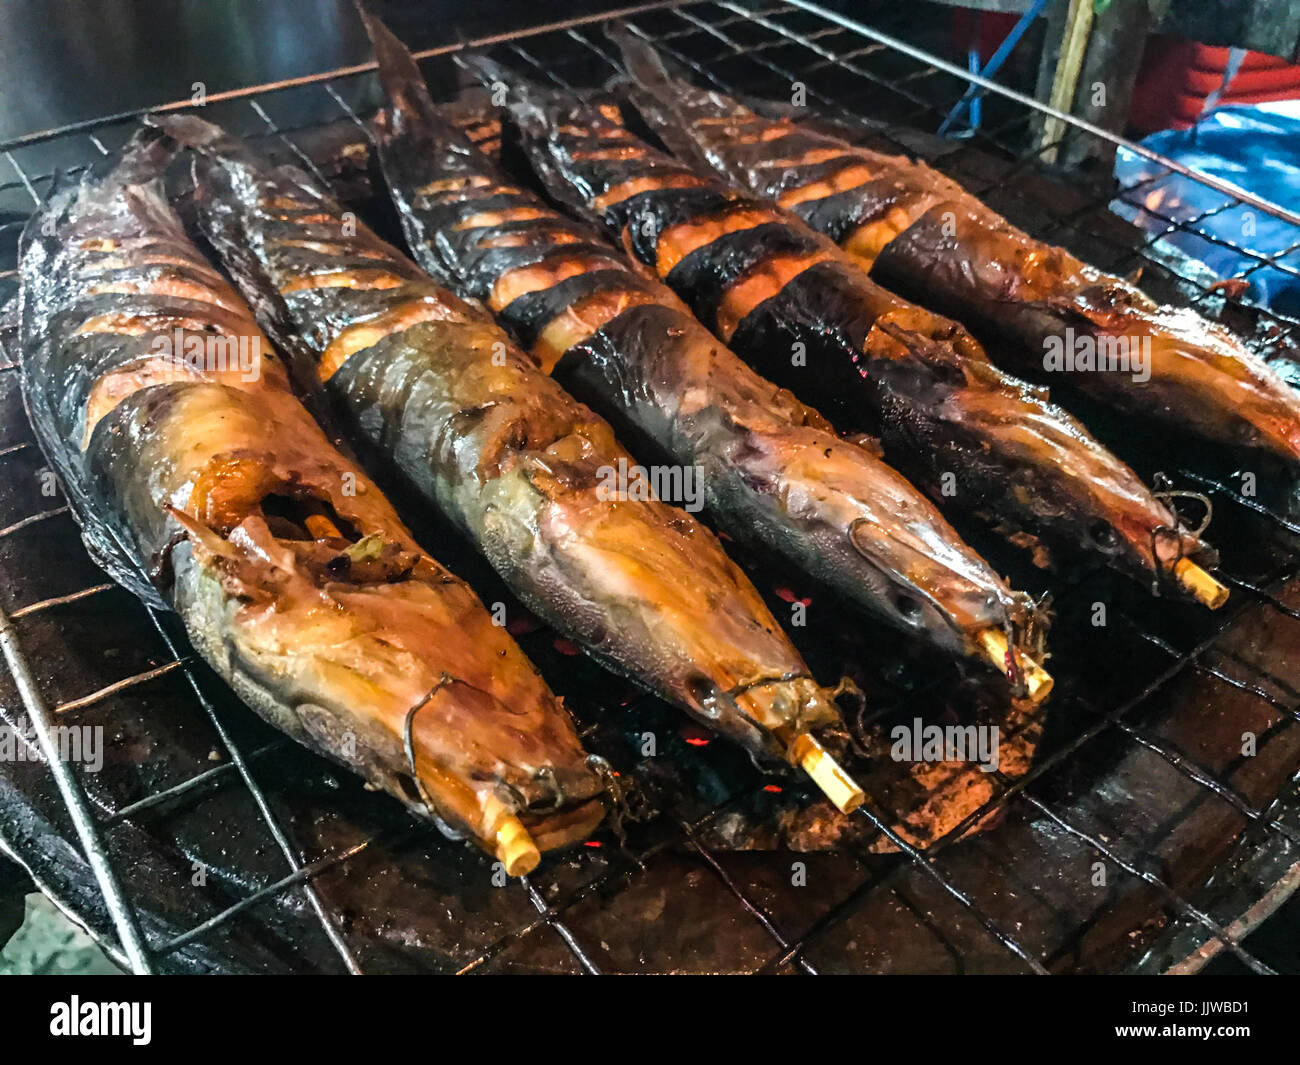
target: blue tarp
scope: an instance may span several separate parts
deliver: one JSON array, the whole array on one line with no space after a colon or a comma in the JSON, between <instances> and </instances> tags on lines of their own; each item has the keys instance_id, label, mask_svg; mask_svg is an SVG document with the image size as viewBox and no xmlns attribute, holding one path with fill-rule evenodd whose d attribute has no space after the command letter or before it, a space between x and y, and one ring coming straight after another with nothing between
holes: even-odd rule
<instances>
[{"instance_id":1,"label":"blue tarp","mask_svg":"<svg viewBox=\"0 0 1300 1065\"><path fill-rule=\"evenodd\" d=\"M1113 211L1153 234L1164 234L1160 240L1203 263L1221 279L1243 277L1251 285L1244 298L1289 316L1300 317L1300 229L1191 179L1177 175L1131 151L1119 149L1114 170L1122 188L1130 190L1112 202ZM1145 138L1142 144L1191 168L1215 176L1290 210L1300 207L1300 99L1258 105L1226 107L1211 111L1190 129L1160 131ZM1258 256L1276 257L1276 265L1261 265ZM1173 221L1188 226L1168 232Z\"/></svg>"}]
</instances>

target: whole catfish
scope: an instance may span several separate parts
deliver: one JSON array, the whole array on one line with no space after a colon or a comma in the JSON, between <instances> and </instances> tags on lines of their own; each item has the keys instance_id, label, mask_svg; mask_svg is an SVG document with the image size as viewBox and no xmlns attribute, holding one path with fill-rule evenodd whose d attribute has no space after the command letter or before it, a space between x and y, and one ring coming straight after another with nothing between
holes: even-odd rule
<instances>
[{"instance_id":1,"label":"whole catfish","mask_svg":"<svg viewBox=\"0 0 1300 1065\"><path fill-rule=\"evenodd\" d=\"M733 99L672 77L647 43L624 30L617 34L629 69L639 84L634 96L638 110L675 152L703 161L755 193L776 201L858 258L883 284L943 313L950 314L998 342L998 358L1032 375L1066 371L1069 383L1100 402L1224 444L1262 448L1290 462L1300 462L1300 396L1228 330L1187 309L1158 305L1130 282L1095 269L1062 249L1037 240L1015 227L952 180L921 162L869 150L793 122L762 117ZM1071 372L1061 348L1068 338L1091 341L1092 368Z\"/></svg>"},{"instance_id":2,"label":"whole catfish","mask_svg":"<svg viewBox=\"0 0 1300 1065\"><path fill-rule=\"evenodd\" d=\"M539 851L583 839L603 817L601 776L589 766L568 714L525 656L465 584L423 552L367 475L335 449L291 392L286 371L235 290L200 257L163 195L160 176L173 152L150 130L134 141L112 173L61 192L29 224L20 246L22 388L41 448L60 476L90 552L114 577L148 602L176 609L196 650L253 709L299 742L343 764L456 836L469 836L518 876L535 867Z\"/></svg>"},{"instance_id":3,"label":"whole catfish","mask_svg":"<svg viewBox=\"0 0 1300 1065\"><path fill-rule=\"evenodd\" d=\"M863 798L811 733L841 720L831 694L818 685L758 594L710 531L681 509L619 489L611 473L636 465L607 424L561 389L482 312L438 285L400 252L383 242L296 167L267 168L243 144L198 118L171 116L151 120L195 150L196 194L203 228L269 330L332 399L351 432L386 455L411 483L460 527L529 608L604 664L636 681L759 755L804 767L843 810Z\"/></svg>"},{"instance_id":4,"label":"whole catfish","mask_svg":"<svg viewBox=\"0 0 1300 1065\"><path fill-rule=\"evenodd\" d=\"M523 151L551 196L604 225L632 255L677 293L715 334L762 373L820 407L841 430L863 430L881 438L885 459L930 493L939 504L984 513L1018 540L1027 535L1063 552L1094 556L1153 585L1182 587L1211 608L1221 606L1228 592L1197 563L1213 564L1214 552L1079 422L1047 399L1046 392L997 369L974 338L957 323L902 300L873 282L858 261L788 211L724 182L712 169L676 159L634 136L611 107L588 104L568 93L540 88L480 57L473 58L484 80L511 87L510 111Z\"/></svg>"},{"instance_id":5,"label":"whole catfish","mask_svg":"<svg viewBox=\"0 0 1300 1065\"><path fill-rule=\"evenodd\" d=\"M1034 610L1027 596L1013 592L910 484L861 445L838 438L822 416L756 374L701 326L668 288L646 277L597 230L561 215L533 193L517 186L453 123L457 111L439 112L410 53L381 23L366 15L390 108L375 125L378 154L410 245L422 266L465 298L482 302L555 380L684 468L698 468L714 520L734 538L758 542L828 583L853 602L895 626L954 654L985 657L1010 676L1018 694L1046 697L1051 680L1026 652L1025 642L1036 639Z\"/></svg>"}]
</instances>

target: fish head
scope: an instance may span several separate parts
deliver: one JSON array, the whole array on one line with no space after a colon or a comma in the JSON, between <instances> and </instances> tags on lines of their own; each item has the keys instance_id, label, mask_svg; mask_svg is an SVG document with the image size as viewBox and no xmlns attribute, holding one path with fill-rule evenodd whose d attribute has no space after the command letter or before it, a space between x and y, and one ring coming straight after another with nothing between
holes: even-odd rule
<instances>
[{"instance_id":1,"label":"fish head","mask_svg":"<svg viewBox=\"0 0 1300 1065\"><path fill-rule=\"evenodd\" d=\"M1001 482L1007 512L1023 515L1025 531L1042 536L1048 548L1059 544L1103 560L1111 567L1142 579L1164 579L1185 558L1210 566L1218 559L1197 531L1188 528L1167 502L1168 493L1151 490L1126 464L1092 437L1078 421L1040 395L999 378L962 391L952 404L954 424L964 421L973 426L1004 477Z\"/></svg>"},{"instance_id":2,"label":"fish head","mask_svg":"<svg viewBox=\"0 0 1300 1065\"><path fill-rule=\"evenodd\" d=\"M244 391L209 383L177 383L136 393L97 425L87 452L105 477L119 478L159 567L157 580L184 620L191 640L245 701L297 740L352 769L400 801L493 849L488 812L515 817L545 833L589 831L599 819L604 783L588 763L567 712L511 637L497 624L470 588L423 552L364 473L329 448L326 437L288 393ZM274 422L278 430L274 447L265 444L263 426ZM169 501L160 509L152 502L161 490ZM139 478L165 479L142 490Z\"/></svg>"},{"instance_id":3,"label":"fish head","mask_svg":"<svg viewBox=\"0 0 1300 1065\"><path fill-rule=\"evenodd\" d=\"M838 593L872 615L946 653L959 657L969 653L982 632L992 629L1015 634L1032 629L1034 611L1028 597L1015 592L961 536L921 492L859 441L836 436L828 429L804 425L767 437L751 434L736 455L744 464L748 484L779 509L778 522L798 528L816 553L804 563Z\"/></svg>"},{"instance_id":4,"label":"fish head","mask_svg":"<svg viewBox=\"0 0 1300 1065\"><path fill-rule=\"evenodd\" d=\"M1003 628L1010 620L1016 597L978 557L955 559L953 542L926 547L937 538L926 535L930 529L859 518L850 524L847 537L853 549L873 572L877 600L895 628L917 635L931 645L954 655L962 654L971 634L991 627Z\"/></svg>"}]
</instances>

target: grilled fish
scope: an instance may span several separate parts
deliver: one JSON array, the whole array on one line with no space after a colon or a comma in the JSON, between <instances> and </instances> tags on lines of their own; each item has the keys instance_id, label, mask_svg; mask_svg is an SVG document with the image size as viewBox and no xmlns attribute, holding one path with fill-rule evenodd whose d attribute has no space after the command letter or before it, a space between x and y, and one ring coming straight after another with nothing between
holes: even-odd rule
<instances>
[{"instance_id":1,"label":"grilled fish","mask_svg":"<svg viewBox=\"0 0 1300 1065\"><path fill-rule=\"evenodd\" d=\"M531 192L514 185L433 103L411 54L385 27L367 16L390 108L375 124L378 155L401 216L407 239L421 265L460 295L483 303L556 381L683 468L700 469L709 509L728 534L773 548L863 608L951 653L991 658L1005 674L1007 645L1019 648L1009 667L1017 693L1045 697L1051 681L1018 644L1036 637L1033 605L1010 589L911 485L861 445L837 438L823 417L758 376L710 335L664 285L643 276L599 231L559 214Z\"/></svg>"},{"instance_id":2,"label":"grilled fish","mask_svg":"<svg viewBox=\"0 0 1300 1065\"><path fill-rule=\"evenodd\" d=\"M112 173L57 194L25 230L20 254L23 395L41 447L60 475L90 551L113 576L152 604L176 609L196 650L254 710L301 743L351 768L454 836L470 836L519 876L536 866L538 851L582 839L603 817L601 777L587 760L566 710L521 651L465 584L422 551L367 475L335 449L292 393L285 369L239 296L193 247L162 193L160 176L174 152L154 130L138 136Z\"/></svg>"},{"instance_id":3,"label":"grilled fish","mask_svg":"<svg viewBox=\"0 0 1300 1065\"><path fill-rule=\"evenodd\" d=\"M1158 587L1171 578L1209 606L1221 606L1228 591L1200 567L1215 555L1132 471L1040 390L997 369L977 342L957 323L902 300L872 282L858 261L785 210L729 185L704 167L689 165L651 147L624 127L616 108L588 105L569 94L540 88L476 56L480 77L512 88L509 109L525 154L552 197L604 225L643 264L677 293L715 334L762 373L818 407L842 430L861 430L880 437L886 459L944 506L983 512L1019 539L1027 534L1057 549L1093 555Z\"/></svg>"},{"instance_id":4,"label":"grilled fish","mask_svg":"<svg viewBox=\"0 0 1300 1065\"><path fill-rule=\"evenodd\" d=\"M216 127L189 116L153 120L195 151L196 196L204 230L278 342L295 349L355 434L390 457L400 471L463 530L527 606L606 665L681 707L758 755L802 765L847 810L863 798L809 732L840 721L832 696L818 685L752 585L705 527L677 507L612 490L610 472L635 465L605 422L565 393L479 309L463 302L362 225L295 167L265 168L248 149Z\"/></svg>"},{"instance_id":5,"label":"grilled fish","mask_svg":"<svg viewBox=\"0 0 1300 1065\"><path fill-rule=\"evenodd\" d=\"M1132 283L1093 268L1063 249L1040 242L1015 227L952 180L920 162L868 150L788 121L764 118L726 95L704 91L670 75L648 44L623 29L617 34L629 69L638 82L636 107L674 152L705 162L756 194L776 201L859 259L881 283L942 313L950 314L997 343L997 358L1031 376L1063 370L1049 361L1068 338L1115 370L1069 373L1069 383L1096 400L1226 444L1262 448L1290 462L1300 461L1300 396L1229 331L1190 310L1158 305ZM1134 353L1144 362L1133 373Z\"/></svg>"}]
</instances>

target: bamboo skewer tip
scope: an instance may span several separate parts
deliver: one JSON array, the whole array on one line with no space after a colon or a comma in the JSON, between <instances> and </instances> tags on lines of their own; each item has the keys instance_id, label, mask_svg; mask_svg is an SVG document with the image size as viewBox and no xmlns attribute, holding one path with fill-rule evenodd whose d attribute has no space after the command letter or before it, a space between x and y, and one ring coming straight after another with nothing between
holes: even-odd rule
<instances>
[{"instance_id":1,"label":"bamboo skewer tip","mask_svg":"<svg viewBox=\"0 0 1300 1065\"><path fill-rule=\"evenodd\" d=\"M1054 679L1041 665L1018 648L1015 652L1016 661L1023 675L1028 697L1034 704L1042 703L1054 688ZM979 634L978 643L986 658L997 670L1005 675L1008 671L1007 656L1010 650L1005 633L998 629L986 629Z\"/></svg>"},{"instance_id":2,"label":"bamboo skewer tip","mask_svg":"<svg viewBox=\"0 0 1300 1065\"><path fill-rule=\"evenodd\" d=\"M1040 665L1032 659L1022 654L1019 658L1027 689L1028 697L1035 705L1043 702L1050 694L1054 686L1054 678Z\"/></svg>"},{"instance_id":3,"label":"bamboo skewer tip","mask_svg":"<svg viewBox=\"0 0 1300 1065\"><path fill-rule=\"evenodd\" d=\"M1201 604L1212 610L1216 610L1223 606L1229 596L1229 589L1205 570L1189 559L1183 558L1176 563L1172 572L1176 581Z\"/></svg>"},{"instance_id":4,"label":"bamboo skewer tip","mask_svg":"<svg viewBox=\"0 0 1300 1065\"><path fill-rule=\"evenodd\" d=\"M530 834L517 817L509 815L502 822L495 832L496 856L503 864L507 875L514 877L526 876L536 868L540 861L540 853Z\"/></svg>"},{"instance_id":5,"label":"bamboo skewer tip","mask_svg":"<svg viewBox=\"0 0 1300 1065\"><path fill-rule=\"evenodd\" d=\"M518 817L497 798L491 796L483 804L485 835L492 841L494 854L503 865L508 876L515 877L526 876L536 868L540 861L540 852L530 834Z\"/></svg>"},{"instance_id":6,"label":"bamboo skewer tip","mask_svg":"<svg viewBox=\"0 0 1300 1065\"><path fill-rule=\"evenodd\" d=\"M849 814L867 798L862 790L814 737L806 733L800 733L790 746L791 760L805 771L837 808L843 813Z\"/></svg>"}]
</instances>

